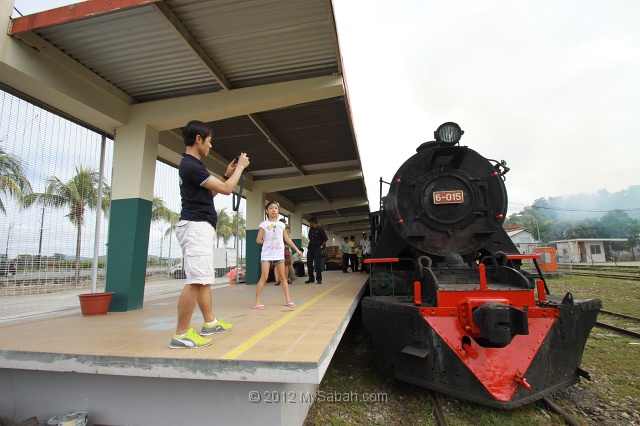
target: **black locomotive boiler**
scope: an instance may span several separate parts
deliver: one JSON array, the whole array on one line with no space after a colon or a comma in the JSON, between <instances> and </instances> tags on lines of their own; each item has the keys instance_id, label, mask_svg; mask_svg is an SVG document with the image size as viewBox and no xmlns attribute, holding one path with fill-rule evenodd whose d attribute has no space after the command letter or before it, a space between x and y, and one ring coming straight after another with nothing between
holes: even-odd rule
<instances>
[{"instance_id":1,"label":"black locomotive boiler","mask_svg":"<svg viewBox=\"0 0 640 426\"><path fill-rule=\"evenodd\" d=\"M449 122L442 125L435 132L435 141L424 143L398 170L389 185L388 195L381 199L381 211L371 214L373 253L368 261L370 269L369 294L362 301L362 321L373 339L378 367L398 379L459 398L503 409L511 409L534 401L577 382L588 375L580 366L586 341L602 306L599 299L576 299L569 293L562 296L551 295L534 255L521 254L502 227L507 209L507 194L504 182L508 169L505 162L487 159L473 150L458 143L463 133L457 124ZM532 258L537 270L530 273L521 268L524 258Z\"/></svg>"}]
</instances>

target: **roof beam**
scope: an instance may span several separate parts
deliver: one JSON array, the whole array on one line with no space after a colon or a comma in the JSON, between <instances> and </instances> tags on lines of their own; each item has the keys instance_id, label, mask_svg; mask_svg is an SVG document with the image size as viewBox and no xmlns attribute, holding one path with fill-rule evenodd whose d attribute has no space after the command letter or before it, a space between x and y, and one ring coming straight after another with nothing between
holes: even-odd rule
<instances>
[{"instance_id":1,"label":"roof beam","mask_svg":"<svg viewBox=\"0 0 640 426\"><path fill-rule=\"evenodd\" d=\"M183 41L194 54L198 60L200 60L218 83L221 86L226 90L230 90L233 88L231 84L227 79L222 72L191 34L184 26L170 8L163 2L154 3L154 9L165 19L167 23Z\"/></svg>"},{"instance_id":2,"label":"roof beam","mask_svg":"<svg viewBox=\"0 0 640 426\"><path fill-rule=\"evenodd\" d=\"M328 173L308 175L264 180L255 180L253 183L253 190L260 191L269 192L276 188L280 191L331 183L362 178L362 172L358 170L356 171L349 171Z\"/></svg>"},{"instance_id":3,"label":"roof beam","mask_svg":"<svg viewBox=\"0 0 640 426\"><path fill-rule=\"evenodd\" d=\"M328 226L325 228L334 233L347 233L351 234L360 231L370 233L370 223L364 223L362 224L346 224L342 226Z\"/></svg>"},{"instance_id":4,"label":"roof beam","mask_svg":"<svg viewBox=\"0 0 640 426\"><path fill-rule=\"evenodd\" d=\"M160 131L179 128L192 119L209 122L310 102L343 96L345 92L341 76L333 75L238 89L162 100L132 105L130 109L130 116L132 120L139 120L150 125Z\"/></svg>"},{"instance_id":5,"label":"roof beam","mask_svg":"<svg viewBox=\"0 0 640 426\"><path fill-rule=\"evenodd\" d=\"M294 158L284 147L259 118L253 114L246 115L253 123L257 128L265 137L268 143L272 145L287 162L289 164L297 170L300 174L305 175L306 173L301 166Z\"/></svg>"},{"instance_id":6,"label":"roof beam","mask_svg":"<svg viewBox=\"0 0 640 426\"><path fill-rule=\"evenodd\" d=\"M315 191L325 202L329 202L331 201L327 195L319 188L316 186L311 187L315 190Z\"/></svg>"},{"instance_id":7,"label":"roof beam","mask_svg":"<svg viewBox=\"0 0 640 426\"><path fill-rule=\"evenodd\" d=\"M368 215L359 215L357 216L350 216L335 218L321 218L320 221L323 225L341 224L350 223L366 220L370 220Z\"/></svg>"},{"instance_id":8,"label":"roof beam","mask_svg":"<svg viewBox=\"0 0 640 426\"><path fill-rule=\"evenodd\" d=\"M359 200L338 201L327 203L325 202L300 205L296 212L303 214L317 213L318 212L339 209L351 208L356 207L365 206L369 204L366 198L363 199Z\"/></svg>"}]
</instances>

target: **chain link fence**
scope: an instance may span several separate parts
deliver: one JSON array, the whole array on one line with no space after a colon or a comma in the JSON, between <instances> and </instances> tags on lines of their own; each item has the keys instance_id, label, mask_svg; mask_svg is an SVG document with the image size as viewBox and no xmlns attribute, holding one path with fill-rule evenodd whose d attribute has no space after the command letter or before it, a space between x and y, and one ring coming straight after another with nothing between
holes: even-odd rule
<instances>
[{"instance_id":1,"label":"chain link fence","mask_svg":"<svg viewBox=\"0 0 640 426\"><path fill-rule=\"evenodd\" d=\"M79 309L78 294L91 292L95 247L98 248L96 291L104 291L107 254L108 214L95 205L99 186L102 144L104 148L103 180L107 201L110 186L113 161L113 141L101 134L44 109L5 91L0 91L0 252L0 322ZM150 227L145 290L145 298L162 294L180 293L184 281L175 273L183 256L172 228L175 222L162 218L152 222ZM154 210L159 204L177 216L181 212L177 168L157 161L154 191ZM216 207L233 217L231 197L216 196ZM235 256L227 256L223 264L216 265L222 273L235 265ZM238 247L235 237L224 244L221 240L217 247ZM244 199L240 206L240 219L244 222ZM97 219L100 232L98 244L96 238ZM21 203L20 192L27 204Z\"/></svg>"}]
</instances>

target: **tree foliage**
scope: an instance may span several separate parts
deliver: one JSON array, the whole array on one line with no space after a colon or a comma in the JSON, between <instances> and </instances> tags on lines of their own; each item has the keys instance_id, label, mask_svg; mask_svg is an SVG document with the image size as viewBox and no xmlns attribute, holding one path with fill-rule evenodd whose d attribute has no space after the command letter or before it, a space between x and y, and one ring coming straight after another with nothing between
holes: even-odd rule
<instances>
[{"instance_id":1,"label":"tree foliage","mask_svg":"<svg viewBox=\"0 0 640 426\"><path fill-rule=\"evenodd\" d=\"M21 202L23 197L32 193L32 188L30 183L26 176L25 168L20 159L6 152L0 147L0 193L14 198ZM5 202L0 196L0 212L6 214Z\"/></svg>"},{"instance_id":2,"label":"tree foliage","mask_svg":"<svg viewBox=\"0 0 640 426\"><path fill-rule=\"evenodd\" d=\"M540 199L531 207L527 207L521 212L512 214L505 223L506 226L516 225L536 235L535 220L539 221L538 222L542 242L567 239L604 238L626 238L629 242L623 245L625 249L636 247L640 239L640 220L631 218L627 212L620 210L611 210L599 218L588 218L579 220L571 219L564 219L560 220L549 215L547 210L539 207L546 205L546 200ZM536 219L531 221L531 216Z\"/></svg>"},{"instance_id":3,"label":"tree foliage","mask_svg":"<svg viewBox=\"0 0 640 426\"><path fill-rule=\"evenodd\" d=\"M230 239L234 237L234 248L236 248L235 237L238 236L238 241L243 241L246 237L246 222L240 211L229 216L225 207L217 212L218 216L218 220L216 228L217 241L216 242L216 247L220 247L221 240L225 248L228 244ZM153 201L151 218L152 222L157 222L161 221L165 222L169 225L164 234L165 238L173 234L180 219L180 214L169 209L161 198L155 197ZM237 232L236 221L239 217L239 232Z\"/></svg>"},{"instance_id":4,"label":"tree foliage","mask_svg":"<svg viewBox=\"0 0 640 426\"><path fill-rule=\"evenodd\" d=\"M84 223L86 207L95 210L98 206L99 173L89 168L85 168L81 165L76 168L76 173L69 181L65 182L54 176L48 179L45 191L41 193L32 193L23 197L23 207L29 207L35 203L45 207L62 208L67 208L69 212L66 216L77 229L76 244L76 282L79 282L79 271L82 229ZM110 186L103 180L102 188L101 210L108 216L110 198Z\"/></svg>"}]
</instances>

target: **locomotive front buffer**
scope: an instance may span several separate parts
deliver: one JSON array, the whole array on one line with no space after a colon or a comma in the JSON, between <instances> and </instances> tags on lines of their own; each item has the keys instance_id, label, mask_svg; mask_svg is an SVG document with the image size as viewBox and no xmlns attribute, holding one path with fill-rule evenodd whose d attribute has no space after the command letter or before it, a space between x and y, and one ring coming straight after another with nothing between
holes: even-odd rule
<instances>
[{"instance_id":1,"label":"locomotive front buffer","mask_svg":"<svg viewBox=\"0 0 640 426\"><path fill-rule=\"evenodd\" d=\"M569 294L562 299L547 294L542 280L538 280L535 288L515 288L491 280L493 269L480 263L476 271L479 279L474 284L458 285L444 284L430 280L415 280L404 292L401 286L406 280L391 280L394 294L365 297L362 302L364 323L373 339L378 367L397 379L463 399L502 409L511 409L541 399L549 394L578 382L580 376L589 377L580 367L584 345L601 307L600 301L575 299ZM373 286L381 264L390 260L398 267L404 259L370 259L370 267ZM429 268L428 277L449 276L451 271ZM381 280L390 280L387 266ZM406 276L407 272L396 269L395 276Z\"/></svg>"}]
</instances>

